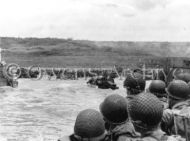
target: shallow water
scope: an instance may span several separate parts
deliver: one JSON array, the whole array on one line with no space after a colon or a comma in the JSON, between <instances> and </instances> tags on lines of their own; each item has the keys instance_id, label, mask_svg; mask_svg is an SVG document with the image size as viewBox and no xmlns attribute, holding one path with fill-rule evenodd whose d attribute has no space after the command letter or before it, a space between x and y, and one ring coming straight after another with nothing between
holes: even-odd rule
<instances>
[{"instance_id":1,"label":"shallow water","mask_svg":"<svg viewBox=\"0 0 190 141\"><path fill-rule=\"evenodd\" d=\"M14 88L6 87L0 88L0 126L1 124L0 133L0 140L2 141L6 140L15 141L55 141L62 136L67 135L73 132L73 127L75 119L79 111L84 109L89 108L99 109L99 105L107 95L114 94L116 93L125 96L125 91L122 86L123 80L118 80L115 82L119 85L120 89L114 91L110 89L106 90L91 88L86 85L86 80L83 79L79 80L40 80L36 81L27 79L19 79L19 87L15 89Z\"/></svg>"}]
</instances>

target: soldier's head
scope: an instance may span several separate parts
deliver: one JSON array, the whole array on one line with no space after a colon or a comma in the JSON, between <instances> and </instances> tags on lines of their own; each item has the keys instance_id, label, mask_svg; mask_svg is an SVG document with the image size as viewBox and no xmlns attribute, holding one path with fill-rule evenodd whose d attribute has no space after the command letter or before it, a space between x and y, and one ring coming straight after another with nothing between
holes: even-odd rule
<instances>
[{"instance_id":1,"label":"soldier's head","mask_svg":"<svg viewBox=\"0 0 190 141\"><path fill-rule=\"evenodd\" d=\"M168 95L169 108L171 108L176 104L182 101L184 101L189 98L190 93L190 89L188 85L185 81L179 80L173 80L173 81L169 83L168 88L167 86L166 91Z\"/></svg>"},{"instance_id":2,"label":"soldier's head","mask_svg":"<svg viewBox=\"0 0 190 141\"><path fill-rule=\"evenodd\" d=\"M127 91L127 94L131 95L135 95L140 93L144 91L145 89L146 81L144 80L142 75L140 74L137 75L129 74L126 78L123 85L124 85L124 89L125 87Z\"/></svg>"},{"instance_id":3,"label":"soldier's head","mask_svg":"<svg viewBox=\"0 0 190 141\"><path fill-rule=\"evenodd\" d=\"M163 113L163 109L162 104L158 98L154 95L150 93L146 93L145 92L138 94L131 102L130 100L129 110L130 116L136 130L142 134L146 133L145 132L153 130L158 128L162 118Z\"/></svg>"},{"instance_id":4,"label":"soldier's head","mask_svg":"<svg viewBox=\"0 0 190 141\"><path fill-rule=\"evenodd\" d=\"M111 95L105 98L103 102L100 105L100 110L103 116L105 121L106 121L106 128L107 130L111 128L111 125L113 128L116 124L117 125L125 123L128 119L128 111L127 102L126 98L123 97L119 95L115 94Z\"/></svg>"},{"instance_id":5,"label":"soldier's head","mask_svg":"<svg viewBox=\"0 0 190 141\"><path fill-rule=\"evenodd\" d=\"M166 90L165 92L166 85L164 81L160 80L152 80L152 81L149 86L149 92L154 94L155 95L159 98L166 97Z\"/></svg>"},{"instance_id":6,"label":"soldier's head","mask_svg":"<svg viewBox=\"0 0 190 141\"><path fill-rule=\"evenodd\" d=\"M103 119L103 117L100 112L97 111L93 109L87 109L82 111L78 114L74 127L74 135L76 139L80 140L97 141L103 140L105 136L105 123Z\"/></svg>"},{"instance_id":7,"label":"soldier's head","mask_svg":"<svg viewBox=\"0 0 190 141\"><path fill-rule=\"evenodd\" d=\"M179 73L179 74L174 76L175 78L175 80L182 80L186 82L186 83L190 82L190 73L186 72L183 72Z\"/></svg>"}]
</instances>

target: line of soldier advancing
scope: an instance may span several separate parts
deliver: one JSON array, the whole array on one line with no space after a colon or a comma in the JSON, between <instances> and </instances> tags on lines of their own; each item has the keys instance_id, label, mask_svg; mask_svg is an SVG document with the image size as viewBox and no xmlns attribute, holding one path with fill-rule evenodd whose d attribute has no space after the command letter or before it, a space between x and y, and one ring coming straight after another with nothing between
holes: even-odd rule
<instances>
[{"instance_id":1,"label":"line of soldier advancing","mask_svg":"<svg viewBox=\"0 0 190 141\"><path fill-rule=\"evenodd\" d=\"M190 90L189 86L185 81L181 80L173 80L166 88L166 84L160 80L153 80L150 85L148 90L145 90L145 81L140 77L136 78L128 76L124 82L124 86L127 91L127 96L126 98L116 94L110 95L104 99L104 101L99 105L100 112L96 110L92 109L87 109L80 112L77 117L75 122L74 129L74 133L69 136L65 136L57 141L186 141L184 140L190 141L190 121L187 115L190 111Z\"/></svg>"}]
</instances>

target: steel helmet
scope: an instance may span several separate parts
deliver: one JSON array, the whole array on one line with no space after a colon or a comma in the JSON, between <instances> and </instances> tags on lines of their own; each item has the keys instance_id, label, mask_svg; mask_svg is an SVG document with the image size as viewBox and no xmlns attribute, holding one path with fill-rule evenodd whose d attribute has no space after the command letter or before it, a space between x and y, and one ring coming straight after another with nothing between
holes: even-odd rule
<instances>
[{"instance_id":1,"label":"steel helmet","mask_svg":"<svg viewBox=\"0 0 190 141\"><path fill-rule=\"evenodd\" d=\"M127 102L126 98L123 97L119 95L115 94L111 95L105 98L105 100L101 103L100 108L100 110L106 121L107 121L113 124L120 124L125 122L128 118Z\"/></svg>"},{"instance_id":2,"label":"steel helmet","mask_svg":"<svg viewBox=\"0 0 190 141\"><path fill-rule=\"evenodd\" d=\"M83 138L90 138L97 137L103 134L104 134L105 130L103 117L100 112L97 111L93 109L87 109L82 111L78 114L78 115L76 119L76 121L74 127L74 131L75 135L79 136Z\"/></svg>"},{"instance_id":3,"label":"steel helmet","mask_svg":"<svg viewBox=\"0 0 190 141\"><path fill-rule=\"evenodd\" d=\"M144 91L146 83L146 82L141 75L139 76L140 75L135 76L130 74L128 75L127 76L124 82L124 87L128 89L129 90L133 90L134 91L135 89L135 93L133 94L137 94L143 91Z\"/></svg>"},{"instance_id":4,"label":"steel helmet","mask_svg":"<svg viewBox=\"0 0 190 141\"><path fill-rule=\"evenodd\" d=\"M181 73L177 75L175 79L178 80L182 80L186 82L187 84L190 80L190 73L184 72L186 73Z\"/></svg>"},{"instance_id":5,"label":"steel helmet","mask_svg":"<svg viewBox=\"0 0 190 141\"><path fill-rule=\"evenodd\" d=\"M152 80L152 81L149 86L149 92L150 92L156 95L157 96L165 96L163 95L167 92L165 90L166 86L165 82L161 80Z\"/></svg>"},{"instance_id":6,"label":"steel helmet","mask_svg":"<svg viewBox=\"0 0 190 141\"><path fill-rule=\"evenodd\" d=\"M145 124L149 126L156 126L161 121L163 113L163 108L162 104L158 98L154 95L150 94L152 93L146 93L145 92L138 94L130 103L129 110L131 118L134 121L138 120Z\"/></svg>"},{"instance_id":7,"label":"steel helmet","mask_svg":"<svg viewBox=\"0 0 190 141\"><path fill-rule=\"evenodd\" d=\"M190 89L188 85L185 81L179 80L172 80L174 81L170 82L167 88L167 92L169 96L170 97L176 99L180 99L178 100L183 99L189 98L188 97L190 93Z\"/></svg>"}]
</instances>

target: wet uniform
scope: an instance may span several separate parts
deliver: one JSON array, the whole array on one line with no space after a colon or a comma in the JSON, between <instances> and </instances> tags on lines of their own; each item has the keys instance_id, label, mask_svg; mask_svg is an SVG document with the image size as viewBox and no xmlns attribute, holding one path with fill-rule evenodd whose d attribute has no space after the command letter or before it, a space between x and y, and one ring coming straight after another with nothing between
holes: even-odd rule
<instances>
[{"instance_id":1,"label":"wet uniform","mask_svg":"<svg viewBox=\"0 0 190 141\"><path fill-rule=\"evenodd\" d=\"M185 127L188 126L190 127L190 121L186 123L183 121L189 118L182 118L182 113L185 114L190 114L190 110L189 111L188 107L190 108L190 102L189 95L190 90L188 85L185 81L179 80L174 80L168 85L167 89L168 97L169 108L171 109L165 109L163 115L161 125L162 130L166 132L167 134L171 135L177 133L183 137L188 137L184 134L189 130L185 130ZM176 132L178 128L179 130L180 131Z\"/></svg>"},{"instance_id":2,"label":"wet uniform","mask_svg":"<svg viewBox=\"0 0 190 141\"><path fill-rule=\"evenodd\" d=\"M167 109L165 110L163 115L162 122L161 126L163 130L169 134L175 134L175 129L174 118L174 114L177 113L178 113L178 114L183 112L187 114L189 114L190 112L188 108L190 108L190 99L188 100L187 100L183 102L179 102L178 104L174 105L172 109ZM178 124L175 126L180 127L180 130L177 132L184 137L185 131L183 130L184 128L182 127L184 127L183 123L179 122L175 123Z\"/></svg>"},{"instance_id":3,"label":"wet uniform","mask_svg":"<svg viewBox=\"0 0 190 141\"><path fill-rule=\"evenodd\" d=\"M106 135L105 141L127 141L129 139L133 138L135 139L140 138L140 133L136 132L133 125L130 121L126 122L125 124L117 125L111 132L110 134L108 131L107 137Z\"/></svg>"}]
</instances>

